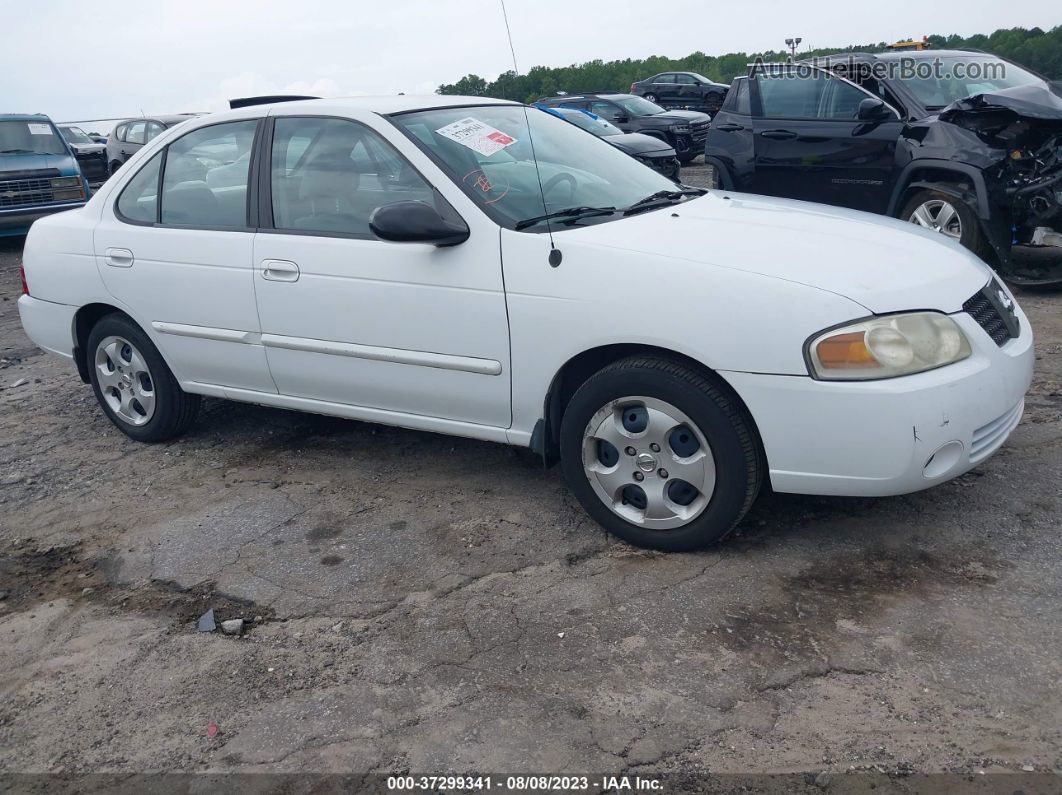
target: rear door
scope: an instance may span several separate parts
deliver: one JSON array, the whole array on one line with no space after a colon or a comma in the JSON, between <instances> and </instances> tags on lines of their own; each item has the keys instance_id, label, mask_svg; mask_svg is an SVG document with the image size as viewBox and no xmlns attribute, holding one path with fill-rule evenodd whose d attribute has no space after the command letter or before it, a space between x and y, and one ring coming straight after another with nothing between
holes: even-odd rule
<instances>
[{"instance_id":1,"label":"rear door","mask_svg":"<svg viewBox=\"0 0 1062 795\"><path fill-rule=\"evenodd\" d=\"M896 156L897 142L903 126L898 113L892 110L884 120L864 121L856 118L860 103L872 95L848 81L818 69L792 69L760 73L750 78L753 119L755 166L750 189L759 193L820 202L881 213L885 212L897 169Z\"/></svg>"},{"instance_id":2,"label":"rear door","mask_svg":"<svg viewBox=\"0 0 1062 795\"><path fill-rule=\"evenodd\" d=\"M650 93L656 97L655 101L663 103L672 101L676 93L675 74L670 73L658 75L651 87Z\"/></svg>"},{"instance_id":3,"label":"rear door","mask_svg":"<svg viewBox=\"0 0 1062 795\"><path fill-rule=\"evenodd\" d=\"M136 166L136 172L120 187L116 204L105 209L93 236L97 265L105 285L154 340L180 381L275 393L258 335L259 329L252 268L254 226L248 216L249 158L239 165L240 155L251 150L259 122L250 119L210 125L191 131Z\"/></svg>"}]
</instances>

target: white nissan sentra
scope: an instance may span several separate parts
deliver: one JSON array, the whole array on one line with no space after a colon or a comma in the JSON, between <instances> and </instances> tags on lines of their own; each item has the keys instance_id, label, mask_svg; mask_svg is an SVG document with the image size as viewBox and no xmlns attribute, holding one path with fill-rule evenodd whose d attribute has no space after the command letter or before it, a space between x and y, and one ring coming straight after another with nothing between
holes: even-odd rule
<instances>
[{"instance_id":1,"label":"white nissan sentra","mask_svg":"<svg viewBox=\"0 0 1062 795\"><path fill-rule=\"evenodd\" d=\"M693 549L725 538L768 482L775 491L830 495L892 495L916 491L964 473L996 451L1019 422L1033 366L1031 328L1012 295L973 254L939 235L879 216L778 199L682 188L597 137L538 109L480 98L402 96L264 104L184 122L143 147L83 208L36 221L24 249L26 289L18 304L26 333L43 348L73 360L109 418L129 437L150 443L187 430L204 395L525 446L562 466L567 482L589 514L608 530L635 544L667 550Z\"/></svg>"}]
</instances>

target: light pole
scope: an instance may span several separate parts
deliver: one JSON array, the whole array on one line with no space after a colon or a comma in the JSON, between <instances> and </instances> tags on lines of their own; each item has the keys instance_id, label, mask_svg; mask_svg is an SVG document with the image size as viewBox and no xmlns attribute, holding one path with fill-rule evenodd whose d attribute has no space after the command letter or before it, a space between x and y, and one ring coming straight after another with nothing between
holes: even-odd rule
<instances>
[{"instance_id":1,"label":"light pole","mask_svg":"<svg viewBox=\"0 0 1062 795\"><path fill-rule=\"evenodd\" d=\"M798 37L794 38L789 38L785 39L785 43L790 50L791 55L790 56L791 60L795 59L795 54L797 46L799 46L802 41L802 37Z\"/></svg>"}]
</instances>

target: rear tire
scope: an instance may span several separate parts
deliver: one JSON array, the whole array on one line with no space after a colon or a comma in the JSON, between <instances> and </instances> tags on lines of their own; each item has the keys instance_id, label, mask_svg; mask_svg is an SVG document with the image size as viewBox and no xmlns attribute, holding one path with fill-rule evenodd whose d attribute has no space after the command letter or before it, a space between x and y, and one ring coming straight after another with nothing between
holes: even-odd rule
<instances>
[{"instance_id":1,"label":"rear tire","mask_svg":"<svg viewBox=\"0 0 1062 795\"><path fill-rule=\"evenodd\" d=\"M730 533L752 505L760 489L764 468L752 421L728 390L710 377L680 362L654 357L631 357L611 364L589 378L574 394L563 415L560 433L561 462L567 483L588 514L609 532L636 546L666 551L688 551L720 542Z\"/></svg>"},{"instance_id":2,"label":"rear tire","mask_svg":"<svg viewBox=\"0 0 1062 795\"><path fill-rule=\"evenodd\" d=\"M912 195L900 212L900 219L937 232L957 241L983 259L989 254L990 248L974 209L965 201L956 197L949 192L926 189L922 189Z\"/></svg>"},{"instance_id":3,"label":"rear tire","mask_svg":"<svg viewBox=\"0 0 1062 795\"><path fill-rule=\"evenodd\" d=\"M656 103L657 101L657 96L652 93L648 93L643 96L648 101Z\"/></svg>"},{"instance_id":4,"label":"rear tire","mask_svg":"<svg viewBox=\"0 0 1062 795\"><path fill-rule=\"evenodd\" d=\"M183 434L196 418L201 401L199 396L184 392L154 345L144 332L127 316L114 312L101 318L91 330L86 346L85 355L92 388L103 411L118 428L132 439L143 442L160 442Z\"/></svg>"}]
</instances>

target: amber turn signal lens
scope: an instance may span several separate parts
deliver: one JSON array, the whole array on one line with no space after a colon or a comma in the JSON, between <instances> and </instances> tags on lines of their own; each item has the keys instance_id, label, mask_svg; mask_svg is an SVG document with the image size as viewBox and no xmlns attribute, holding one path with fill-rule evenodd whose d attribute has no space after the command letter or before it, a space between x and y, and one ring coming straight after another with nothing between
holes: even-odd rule
<instances>
[{"instance_id":1,"label":"amber turn signal lens","mask_svg":"<svg viewBox=\"0 0 1062 795\"><path fill-rule=\"evenodd\" d=\"M842 369L876 367L881 366L865 345L865 331L840 334L823 340L817 344L817 356L820 366L824 369Z\"/></svg>"}]
</instances>

